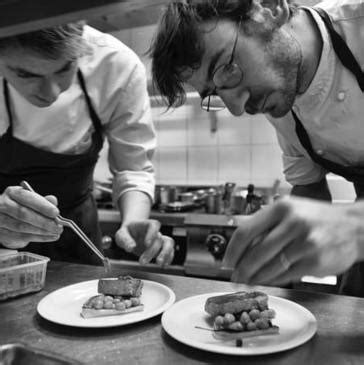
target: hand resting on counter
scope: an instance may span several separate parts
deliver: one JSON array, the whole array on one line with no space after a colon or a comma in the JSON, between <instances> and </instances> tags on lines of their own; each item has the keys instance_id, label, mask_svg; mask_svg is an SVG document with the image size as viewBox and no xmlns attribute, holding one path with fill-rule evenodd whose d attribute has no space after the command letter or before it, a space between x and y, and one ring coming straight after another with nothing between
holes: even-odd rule
<instances>
[{"instance_id":1,"label":"hand resting on counter","mask_svg":"<svg viewBox=\"0 0 364 365\"><path fill-rule=\"evenodd\" d=\"M53 196L48 196L44 197L36 193L28 191L19 186L11 186L6 189L0 197L0 244L11 249L17 249L25 247L30 242L46 242L57 241L63 231L63 227L57 224L55 219L59 213L57 206L57 199Z\"/></svg>"},{"instance_id":2,"label":"hand resting on counter","mask_svg":"<svg viewBox=\"0 0 364 365\"><path fill-rule=\"evenodd\" d=\"M144 220L139 220L123 223L120 229L115 233L115 240L118 246L128 252L132 252L139 256L139 263L144 264L149 263L154 258L156 258L156 263L161 266L169 265L172 261L174 256L174 240L170 237L162 235L159 231L160 229L160 222L152 219L146 219Z\"/></svg>"},{"instance_id":3,"label":"hand resting on counter","mask_svg":"<svg viewBox=\"0 0 364 365\"><path fill-rule=\"evenodd\" d=\"M307 199L290 197L279 200L269 207L243 219L234 233L228 245L223 262L224 267L233 269L231 280L244 283L279 286L297 281L304 275L322 276L338 274L350 268L354 263L363 259L364 243L364 203L337 205Z\"/></svg>"}]
</instances>

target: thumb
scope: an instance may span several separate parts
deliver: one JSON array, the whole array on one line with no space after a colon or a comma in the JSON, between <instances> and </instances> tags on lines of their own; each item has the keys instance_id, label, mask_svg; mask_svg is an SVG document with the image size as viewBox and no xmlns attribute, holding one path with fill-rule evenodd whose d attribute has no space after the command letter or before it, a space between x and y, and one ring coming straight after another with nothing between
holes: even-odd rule
<instances>
[{"instance_id":1,"label":"thumb","mask_svg":"<svg viewBox=\"0 0 364 365\"><path fill-rule=\"evenodd\" d=\"M44 197L51 203L56 206L58 206L58 200L56 196L52 195L48 195Z\"/></svg>"},{"instance_id":2,"label":"thumb","mask_svg":"<svg viewBox=\"0 0 364 365\"><path fill-rule=\"evenodd\" d=\"M136 247L137 246L135 241L127 228L122 226L116 233L115 236L115 240L117 245L121 248L128 252L132 252Z\"/></svg>"},{"instance_id":3,"label":"thumb","mask_svg":"<svg viewBox=\"0 0 364 365\"><path fill-rule=\"evenodd\" d=\"M222 267L227 268L234 268L252 242L262 238L269 231L279 222L284 212L280 207L279 203L274 203L271 207L265 208L250 216L245 217L240 221L229 242L222 263Z\"/></svg>"}]
</instances>

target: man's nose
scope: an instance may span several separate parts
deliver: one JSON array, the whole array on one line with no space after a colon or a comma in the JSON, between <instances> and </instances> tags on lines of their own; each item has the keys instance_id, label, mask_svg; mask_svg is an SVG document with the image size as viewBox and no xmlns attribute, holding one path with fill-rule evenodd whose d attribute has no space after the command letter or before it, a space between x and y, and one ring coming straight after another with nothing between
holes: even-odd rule
<instances>
[{"instance_id":1,"label":"man's nose","mask_svg":"<svg viewBox=\"0 0 364 365\"><path fill-rule=\"evenodd\" d=\"M42 81L40 88L40 96L44 99L49 101L50 102L54 102L58 97L62 91L61 85L55 79L51 78L44 78Z\"/></svg>"},{"instance_id":2,"label":"man's nose","mask_svg":"<svg viewBox=\"0 0 364 365\"><path fill-rule=\"evenodd\" d=\"M236 116L241 116L245 111L245 107L248 100L250 96L250 93L246 90L241 91L225 89L226 90L218 90L218 93L220 97L223 101L225 105L232 115Z\"/></svg>"}]
</instances>

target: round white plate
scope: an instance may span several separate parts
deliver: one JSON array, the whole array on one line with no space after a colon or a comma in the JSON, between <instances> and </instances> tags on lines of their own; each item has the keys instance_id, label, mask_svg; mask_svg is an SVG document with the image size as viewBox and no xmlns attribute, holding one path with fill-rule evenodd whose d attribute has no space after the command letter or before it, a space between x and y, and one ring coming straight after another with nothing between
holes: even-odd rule
<instances>
[{"instance_id":1,"label":"round white plate","mask_svg":"<svg viewBox=\"0 0 364 365\"><path fill-rule=\"evenodd\" d=\"M190 297L180 301L171 306L162 316L162 325L165 331L173 338L187 345L200 349L217 353L236 355L260 355L278 352L290 349L300 345L307 341L314 335L317 330L317 323L315 318L312 313L300 305L291 301L279 297L269 296L268 306L276 311L276 318L273 319L273 324L279 326L279 334L268 335L243 339L243 347L236 347L235 341L224 341L213 338L213 332L196 328L195 326L210 328L208 315L204 310L204 306L208 297L225 294L228 293L210 293L197 296Z\"/></svg>"},{"instance_id":2,"label":"round white plate","mask_svg":"<svg viewBox=\"0 0 364 365\"><path fill-rule=\"evenodd\" d=\"M96 328L97 327L110 327L126 325L144 320L155 316L162 313L174 303L175 299L175 294L171 289L164 285L153 281L143 280L144 283L141 297L141 301L144 305L144 311L125 314L126 315L92 318L86 318L81 317L82 306L90 297L98 294L97 290L98 280L93 280L79 283L61 288L47 295L38 303L37 310L42 317L48 320L59 324L71 326Z\"/></svg>"}]
</instances>

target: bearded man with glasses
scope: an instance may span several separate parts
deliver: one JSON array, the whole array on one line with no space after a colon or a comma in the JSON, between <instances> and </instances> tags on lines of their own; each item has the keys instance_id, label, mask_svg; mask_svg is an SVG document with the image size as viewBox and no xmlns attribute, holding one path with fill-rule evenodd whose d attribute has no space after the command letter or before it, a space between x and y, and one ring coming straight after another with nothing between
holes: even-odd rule
<instances>
[{"instance_id":1,"label":"bearded man with glasses","mask_svg":"<svg viewBox=\"0 0 364 365\"><path fill-rule=\"evenodd\" d=\"M169 3L161 20L151 50L153 79L157 88L165 99L168 107L177 107L184 103L186 95L184 89L187 83L201 95L201 108L209 112L226 108L234 115L264 113L275 128L282 151L284 170L287 181L292 184L292 195L300 196L283 199L253 216L237 229L228 246L223 263L234 270L232 280L250 283L281 285L298 280L305 275L320 276L343 273L351 268L341 281L340 293L364 296L364 265L359 263L364 260L364 235L362 225L364 214L364 204L359 202L345 206L335 206L323 201L332 201L325 174L332 172L353 182L358 198L364 197L364 127L363 123L364 103L364 52L364 3L359 0L332 0L310 7L293 5L290 0L186 0Z\"/></svg>"}]
</instances>

